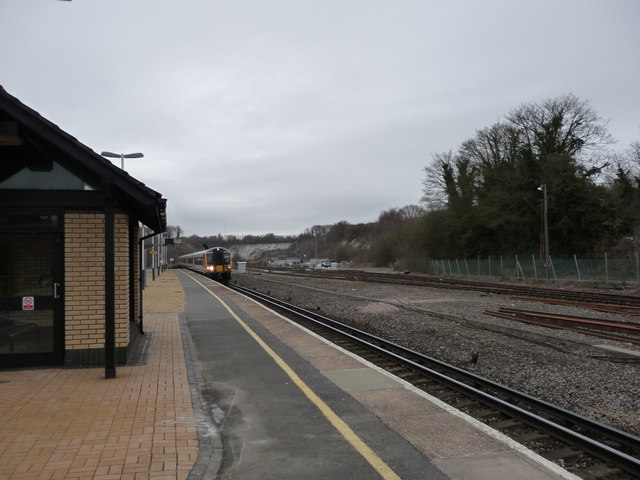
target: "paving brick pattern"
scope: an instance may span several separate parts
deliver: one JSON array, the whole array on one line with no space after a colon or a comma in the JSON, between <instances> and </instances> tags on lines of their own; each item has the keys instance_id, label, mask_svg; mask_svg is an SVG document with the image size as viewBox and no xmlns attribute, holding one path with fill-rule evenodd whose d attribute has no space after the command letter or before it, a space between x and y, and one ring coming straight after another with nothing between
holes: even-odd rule
<instances>
[{"instance_id":1,"label":"paving brick pattern","mask_svg":"<svg viewBox=\"0 0 640 480\"><path fill-rule=\"evenodd\" d=\"M104 368L0 371L0 479L186 479L198 456L199 448L177 312L151 312L145 314L145 331L154 333L147 365L118 367L116 379L104 379Z\"/></svg>"}]
</instances>

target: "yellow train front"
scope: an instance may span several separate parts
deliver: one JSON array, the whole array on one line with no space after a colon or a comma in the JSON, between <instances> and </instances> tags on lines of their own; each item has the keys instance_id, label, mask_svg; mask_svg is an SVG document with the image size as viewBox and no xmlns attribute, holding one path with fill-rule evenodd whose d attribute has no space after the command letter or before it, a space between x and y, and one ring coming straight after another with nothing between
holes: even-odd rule
<instances>
[{"instance_id":1,"label":"yellow train front","mask_svg":"<svg viewBox=\"0 0 640 480\"><path fill-rule=\"evenodd\" d=\"M183 267L203 274L211 278L225 282L230 280L232 267L231 264L231 254L228 249L221 247L216 247L189 254L178 257L178 264Z\"/></svg>"}]
</instances>

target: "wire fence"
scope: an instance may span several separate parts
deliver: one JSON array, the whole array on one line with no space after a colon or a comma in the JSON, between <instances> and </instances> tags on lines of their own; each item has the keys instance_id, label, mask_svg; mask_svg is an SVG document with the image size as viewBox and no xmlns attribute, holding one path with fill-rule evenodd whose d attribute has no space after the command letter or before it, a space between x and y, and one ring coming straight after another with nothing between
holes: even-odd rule
<instances>
[{"instance_id":1,"label":"wire fence","mask_svg":"<svg viewBox=\"0 0 640 480\"><path fill-rule=\"evenodd\" d=\"M576 254L571 258L550 258L546 266L544 260L534 255L524 256L491 256L487 258L433 259L422 261L404 262L402 268L410 269L440 275L516 278L527 280L546 280L551 281L568 280L580 282L635 284L640 285L640 264L638 252L625 256L610 256L606 253L603 258L579 258Z\"/></svg>"}]
</instances>

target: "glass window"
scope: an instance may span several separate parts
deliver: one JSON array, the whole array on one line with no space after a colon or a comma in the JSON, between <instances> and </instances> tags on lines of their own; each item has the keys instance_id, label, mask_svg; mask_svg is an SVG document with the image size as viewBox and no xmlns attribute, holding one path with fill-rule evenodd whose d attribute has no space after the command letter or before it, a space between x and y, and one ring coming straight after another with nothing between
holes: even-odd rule
<instances>
[{"instance_id":1,"label":"glass window","mask_svg":"<svg viewBox=\"0 0 640 480\"><path fill-rule=\"evenodd\" d=\"M13 228L28 227L55 227L59 225L59 215L51 213L47 211L43 211L38 213L6 212L0 212L0 226Z\"/></svg>"},{"instance_id":2,"label":"glass window","mask_svg":"<svg viewBox=\"0 0 640 480\"><path fill-rule=\"evenodd\" d=\"M53 243L47 239L41 239L35 235L30 238L19 236L0 238L0 264L2 268L0 272L0 297L44 295L51 295L53 287Z\"/></svg>"},{"instance_id":3,"label":"glass window","mask_svg":"<svg viewBox=\"0 0 640 480\"><path fill-rule=\"evenodd\" d=\"M214 264L217 265L227 264L230 263L230 255L228 251L222 250L215 250L208 253L208 263L212 265Z\"/></svg>"},{"instance_id":4,"label":"glass window","mask_svg":"<svg viewBox=\"0 0 640 480\"><path fill-rule=\"evenodd\" d=\"M0 237L0 301L0 354L51 352L54 348L53 326L54 322L54 312L46 299L54 294L54 245L50 236L28 235L5 235ZM20 309L26 300L30 301L31 309Z\"/></svg>"},{"instance_id":5,"label":"glass window","mask_svg":"<svg viewBox=\"0 0 640 480\"><path fill-rule=\"evenodd\" d=\"M58 163L54 161L51 168L46 170L33 170L26 164L11 176L5 179L0 178L0 189L44 190L95 190L94 186L90 185L66 169Z\"/></svg>"},{"instance_id":6,"label":"glass window","mask_svg":"<svg viewBox=\"0 0 640 480\"><path fill-rule=\"evenodd\" d=\"M0 311L0 354L32 353L41 352L50 352L54 349L53 326L53 310L36 310L34 311Z\"/></svg>"}]
</instances>

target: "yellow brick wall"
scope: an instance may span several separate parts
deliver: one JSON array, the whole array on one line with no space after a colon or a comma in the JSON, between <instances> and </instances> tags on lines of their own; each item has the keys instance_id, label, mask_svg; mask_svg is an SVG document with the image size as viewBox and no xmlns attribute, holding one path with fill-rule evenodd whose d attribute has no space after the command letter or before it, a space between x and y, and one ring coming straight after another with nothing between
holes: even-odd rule
<instances>
[{"instance_id":1,"label":"yellow brick wall","mask_svg":"<svg viewBox=\"0 0 640 480\"><path fill-rule=\"evenodd\" d=\"M104 296L104 213L78 210L65 212L64 248L65 252L65 345L66 350L104 348L105 307ZM121 213L115 213L115 297L116 347L126 347L129 342L129 242L128 215Z\"/></svg>"},{"instance_id":2,"label":"yellow brick wall","mask_svg":"<svg viewBox=\"0 0 640 480\"><path fill-rule=\"evenodd\" d=\"M129 274L129 220L127 214L117 213L115 217L115 306L116 328L116 347L126 347L129 343L129 319L130 315Z\"/></svg>"}]
</instances>

